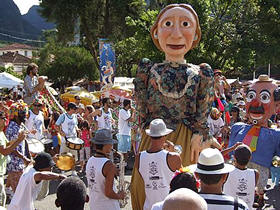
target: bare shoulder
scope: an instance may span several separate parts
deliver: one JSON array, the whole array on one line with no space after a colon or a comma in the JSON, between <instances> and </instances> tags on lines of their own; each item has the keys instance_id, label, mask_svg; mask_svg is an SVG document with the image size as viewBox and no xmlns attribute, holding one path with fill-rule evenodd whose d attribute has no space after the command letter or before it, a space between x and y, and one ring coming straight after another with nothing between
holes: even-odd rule
<instances>
[{"instance_id":1,"label":"bare shoulder","mask_svg":"<svg viewBox=\"0 0 280 210\"><path fill-rule=\"evenodd\" d=\"M179 154L175 152L169 152L168 155L168 159L175 160L173 161L180 160L181 162L181 158Z\"/></svg>"},{"instance_id":2,"label":"bare shoulder","mask_svg":"<svg viewBox=\"0 0 280 210\"><path fill-rule=\"evenodd\" d=\"M116 167L109 159L104 165L102 171L103 175L106 177L108 174L116 171Z\"/></svg>"},{"instance_id":3,"label":"bare shoulder","mask_svg":"<svg viewBox=\"0 0 280 210\"><path fill-rule=\"evenodd\" d=\"M174 152L169 152L167 158L168 164L171 170L173 171L177 170L182 167L182 163L181 158L179 154Z\"/></svg>"}]
</instances>

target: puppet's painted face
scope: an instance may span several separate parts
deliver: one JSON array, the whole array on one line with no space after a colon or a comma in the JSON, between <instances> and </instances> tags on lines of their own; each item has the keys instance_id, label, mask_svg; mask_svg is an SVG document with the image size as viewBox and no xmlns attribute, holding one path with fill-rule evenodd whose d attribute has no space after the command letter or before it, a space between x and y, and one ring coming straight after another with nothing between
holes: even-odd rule
<instances>
[{"instance_id":1,"label":"puppet's painted face","mask_svg":"<svg viewBox=\"0 0 280 210\"><path fill-rule=\"evenodd\" d=\"M252 85L248 90L246 96L246 111L248 115L251 122L257 125L267 127L267 121L274 113L275 115L276 105L273 93L274 91L277 87L277 85L271 82L257 82Z\"/></svg>"},{"instance_id":2,"label":"puppet's painted face","mask_svg":"<svg viewBox=\"0 0 280 210\"><path fill-rule=\"evenodd\" d=\"M174 7L164 13L161 17L158 24L157 29L155 33L158 37L160 46L165 53L166 59L172 61L176 61L176 57L183 58L186 53L191 49L193 42L195 38L197 22L194 16L191 12L184 8L178 7Z\"/></svg>"}]
</instances>

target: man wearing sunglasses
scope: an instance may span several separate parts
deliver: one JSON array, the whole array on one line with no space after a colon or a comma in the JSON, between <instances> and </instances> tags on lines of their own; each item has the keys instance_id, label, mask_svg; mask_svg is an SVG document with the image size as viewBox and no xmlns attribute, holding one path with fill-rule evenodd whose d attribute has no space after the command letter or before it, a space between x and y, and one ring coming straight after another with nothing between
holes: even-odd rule
<instances>
[{"instance_id":1,"label":"man wearing sunglasses","mask_svg":"<svg viewBox=\"0 0 280 210\"><path fill-rule=\"evenodd\" d=\"M37 99L35 99L32 104L31 108L29 111L28 117L25 123L26 127L32 132L27 136L30 138L34 138L38 140L42 139L43 137L43 131L45 130L44 123L44 116L42 111L42 107L43 103L41 100Z\"/></svg>"}]
</instances>

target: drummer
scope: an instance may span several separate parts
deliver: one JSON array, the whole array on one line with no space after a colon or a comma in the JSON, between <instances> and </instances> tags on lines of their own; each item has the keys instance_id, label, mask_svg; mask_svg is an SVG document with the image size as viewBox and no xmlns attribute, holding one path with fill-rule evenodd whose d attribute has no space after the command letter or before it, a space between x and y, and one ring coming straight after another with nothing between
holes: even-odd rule
<instances>
[{"instance_id":1,"label":"drummer","mask_svg":"<svg viewBox=\"0 0 280 210\"><path fill-rule=\"evenodd\" d=\"M6 187L8 188L11 187L13 192L15 192L19 179L23 172L26 164L27 166L30 162L30 159L27 157L31 157L30 156L25 140L18 145L14 151L10 156L10 161L7 165L8 176L7 181ZM18 138L19 134L21 130L21 124L25 122L27 113L28 113L28 106L21 100L18 101L18 102L11 105L10 110L10 121L5 133L6 136L9 141L12 141Z\"/></svg>"},{"instance_id":2,"label":"drummer","mask_svg":"<svg viewBox=\"0 0 280 210\"><path fill-rule=\"evenodd\" d=\"M42 111L43 103L40 99L34 99L32 104L29 110L27 119L25 123L26 127L29 129L30 133L28 134L28 138L34 138L38 140L41 140L43 137L43 131L45 130L44 121L44 116Z\"/></svg>"},{"instance_id":3,"label":"drummer","mask_svg":"<svg viewBox=\"0 0 280 210\"><path fill-rule=\"evenodd\" d=\"M65 138L76 138L79 131L78 124L77 116L76 115L77 107L75 103L70 102L67 106L67 110L66 113L61 114L55 124L55 128L58 133L62 136L61 141L60 154L63 153L68 152L74 155L76 160L77 160L77 151L71 149L66 146L66 142Z\"/></svg>"}]
</instances>

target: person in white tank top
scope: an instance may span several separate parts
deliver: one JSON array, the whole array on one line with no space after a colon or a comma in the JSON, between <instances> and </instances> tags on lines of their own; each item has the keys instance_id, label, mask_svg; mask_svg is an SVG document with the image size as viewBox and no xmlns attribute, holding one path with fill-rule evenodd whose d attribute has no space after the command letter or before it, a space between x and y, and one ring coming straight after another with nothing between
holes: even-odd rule
<instances>
[{"instance_id":1,"label":"person in white tank top","mask_svg":"<svg viewBox=\"0 0 280 210\"><path fill-rule=\"evenodd\" d=\"M118 172L116 166L112 163L110 159L108 158L112 150L112 145L118 142L112 138L111 130L106 129L102 129L96 131L94 138L92 140L96 147L96 151L95 155L90 158L87 163L86 168L86 175L88 183L89 191L89 198L90 210L119 210L120 206L118 200L125 198L125 194L123 191L117 192L114 182L114 178Z\"/></svg>"},{"instance_id":2,"label":"person in white tank top","mask_svg":"<svg viewBox=\"0 0 280 210\"><path fill-rule=\"evenodd\" d=\"M253 207L255 192L255 188L257 184L259 177L259 172L256 170L247 168L247 165L251 158L251 152L250 148L246 145L242 144L235 149L234 154L234 161L235 169L231 172L230 172L228 177L223 187L223 191L224 193L233 197L237 197L241 199L246 202L249 208L250 209L254 208Z\"/></svg>"},{"instance_id":3,"label":"person in white tank top","mask_svg":"<svg viewBox=\"0 0 280 210\"><path fill-rule=\"evenodd\" d=\"M108 129L112 131L112 125L114 122L112 115L110 105L111 107L111 99L107 98L103 98L102 101L102 103L103 107L98 110L96 110L97 119L96 120L98 125L98 129Z\"/></svg>"},{"instance_id":4,"label":"person in white tank top","mask_svg":"<svg viewBox=\"0 0 280 210\"><path fill-rule=\"evenodd\" d=\"M76 104L70 102L67 107L67 112L60 115L55 124L55 128L57 132L61 134L61 139L60 154L63 153L70 153L74 155L76 162L78 159L77 151L69 148L66 145L66 140L65 138L76 138L80 131L78 127L78 121L76 115L77 108ZM75 170L75 164L72 169L72 175L76 176L77 174Z\"/></svg>"},{"instance_id":5,"label":"person in white tank top","mask_svg":"<svg viewBox=\"0 0 280 210\"><path fill-rule=\"evenodd\" d=\"M147 135L151 136L151 145L149 149L140 153L136 156L135 163L135 169L138 170L144 182L145 196L146 196L145 201L143 207L144 210L150 210L155 203L161 201L165 199L169 192L169 185L175 171L181 168L181 159L178 153L171 153L166 150L163 150L163 146L166 140L165 136L172 132L174 130L167 129L165 124L162 119L154 119L150 124L150 128L146 130Z\"/></svg>"},{"instance_id":6,"label":"person in white tank top","mask_svg":"<svg viewBox=\"0 0 280 210\"><path fill-rule=\"evenodd\" d=\"M45 129L44 122L44 118L42 110L41 112L42 106L43 104L41 100L35 99L32 105L32 109L30 111L29 109L29 114L27 119L25 123L26 127L31 131L28 135L29 138L34 138L38 140L42 139L43 137L43 133Z\"/></svg>"}]
</instances>

